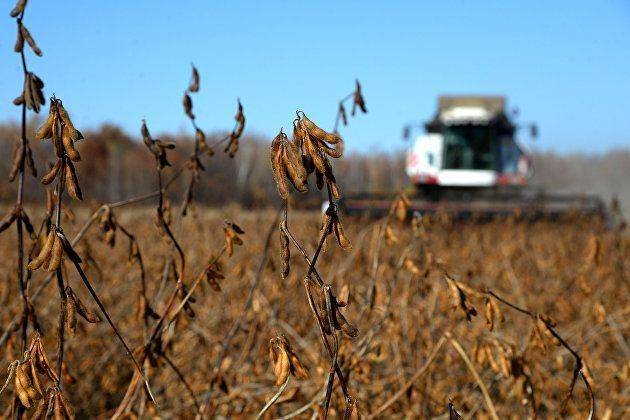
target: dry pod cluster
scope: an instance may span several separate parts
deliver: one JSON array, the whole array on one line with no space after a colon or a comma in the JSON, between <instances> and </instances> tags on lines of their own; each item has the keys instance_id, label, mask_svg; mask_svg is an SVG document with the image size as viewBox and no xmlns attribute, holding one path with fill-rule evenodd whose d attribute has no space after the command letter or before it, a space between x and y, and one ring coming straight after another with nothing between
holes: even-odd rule
<instances>
[{"instance_id":1,"label":"dry pod cluster","mask_svg":"<svg viewBox=\"0 0 630 420\"><path fill-rule=\"evenodd\" d=\"M75 331L77 323L77 315L81 316L87 323L98 323L102 321L101 317L96 313L87 308L75 293L70 286L66 286L65 290L68 300L67 302L66 327L73 335Z\"/></svg>"},{"instance_id":2,"label":"dry pod cluster","mask_svg":"<svg viewBox=\"0 0 630 420\"><path fill-rule=\"evenodd\" d=\"M75 128L68 114L61 101L53 98L50 105L49 114L45 122L37 131L35 136L37 140L52 139L57 157L61 158L65 153L71 161L76 162L81 160L80 154L75 147L75 142L84 138L80 131Z\"/></svg>"},{"instance_id":3,"label":"dry pod cluster","mask_svg":"<svg viewBox=\"0 0 630 420\"><path fill-rule=\"evenodd\" d=\"M328 285L324 285L321 290L319 296L319 304L321 313L325 315L323 317L324 321L323 326L326 334L331 335L336 331L341 331L349 337L356 338L359 332L357 328L348 322L344 315L341 313L340 308L347 306L347 301L340 301L333 295L332 288Z\"/></svg>"},{"instance_id":4,"label":"dry pod cluster","mask_svg":"<svg viewBox=\"0 0 630 420\"><path fill-rule=\"evenodd\" d=\"M73 420L75 416L74 410L70 403L61 390L56 387L50 386L45 395L41 400L37 407L32 419L37 420L44 420L52 417L56 420L63 420L68 419Z\"/></svg>"},{"instance_id":5,"label":"dry pod cluster","mask_svg":"<svg viewBox=\"0 0 630 420\"><path fill-rule=\"evenodd\" d=\"M241 235L245 233L237 224L229 220L225 220L223 228L224 231L225 247L228 257L231 257L233 254L234 245L241 246L243 242L239 235Z\"/></svg>"},{"instance_id":6,"label":"dry pod cluster","mask_svg":"<svg viewBox=\"0 0 630 420\"><path fill-rule=\"evenodd\" d=\"M61 266L64 253L73 262L78 264L82 262L81 258L76 253L73 249L70 243L59 227L52 226L40 251L37 257L28 263L28 270L35 270L42 267L47 271L53 272Z\"/></svg>"},{"instance_id":7,"label":"dry pod cluster","mask_svg":"<svg viewBox=\"0 0 630 420\"><path fill-rule=\"evenodd\" d=\"M103 236L103 240L108 246L114 248L116 241L116 235L117 225L115 217L111 207L105 205L105 207L101 214L99 221L99 225L101 232ZM129 256L130 261L133 257L132 254L135 251L131 250ZM136 246L136 252L137 250L137 244Z\"/></svg>"},{"instance_id":8,"label":"dry pod cluster","mask_svg":"<svg viewBox=\"0 0 630 420\"><path fill-rule=\"evenodd\" d=\"M349 95L342 99L339 103L335 125L335 129L333 131L337 132L338 123L341 122L346 127L348 123L348 118L344 102L352 98L352 103L351 116L355 116L357 108L363 113L367 113L367 110L364 97L363 97L361 85L358 80L355 80L355 90Z\"/></svg>"},{"instance_id":9,"label":"dry pod cluster","mask_svg":"<svg viewBox=\"0 0 630 420\"><path fill-rule=\"evenodd\" d=\"M199 150L200 153L209 156L213 156L214 152L212 148L207 144L207 142L205 134L201 129L197 128L195 134L195 140L198 144Z\"/></svg>"},{"instance_id":10,"label":"dry pod cluster","mask_svg":"<svg viewBox=\"0 0 630 420\"><path fill-rule=\"evenodd\" d=\"M219 292L221 291L221 287L218 281L225 279L223 272L223 267L215 258L211 258L211 261L204 269L199 275L200 279L206 278L209 284L214 291Z\"/></svg>"},{"instance_id":11,"label":"dry pod cluster","mask_svg":"<svg viewBox=\"0 0 630 420\"><path fill-rule=\"evenodd\" d=\"M271 146L271 166L273 170L273 174L280 196L284 199L288 198L289 190L287 180L291 183L296 190L300 192L304 192L308 191L307 183L307 174L300 160L298 148L296 144L288 140L286 134L281 131L274 139Z\"/></svg>"},{"instance_id":12,"label":"dry pod cluster","mask_svg":"<svg viewBox=\"0 0 630 420\"><path fill-rule=\"evenodd\" d=\"M343 140L338 134L326 132L305 116L303 111L296 111L298 117L294 122L293 142L297 147L300 153L303 168L305 169L307 176L314 172L316 177L316 185L321 190L325 185L329 186L333 199L340 199L340 191L333 173L331 161L327 158L340 158L343 153Z\"/></svg>"},{"instance_id":13,"label":"dry pod cluster","mask_svg":"<svg viewBox=\"0 0 630 420\"><path fill-rule=\"evenodd\" d=\"M460 309L464 314L466 318L470 323L473 317L477 315L476 309L469 303L468 296L466 292L470 292L466 287L459 282L450 277L451 276L446 275L445 278L448 285L452 300L452 304L454 309Z\"/></svg>"},{"instance_id":14,"label":"dry pod cluster","mask_svg":"<svg viewBox=\"0 0 630 420\"><path fill-rule=\"evenodd\" d=\"M167 150L171 150L175 148L175 144L171 142L164 142L158 139L153 139L146 124L145 120L142 120L141 133L144 143L154 156L158 163L158 167L160 170L167 166L171 166L167 158Z\"/></svg>"},{"instance_id":15,"label":"dry pod cluster","mask_svg":"<svg viewBox=\"0 0 630 420\"><path fill-rule=\"evenodd\" d=\"M25 41L36 55L41 57L43 54L41 50L36 43L30 32L24 24L20 21L18 25L18 29L16 41L14 48L15 52L19 53L23 52L24 45ZM13 18L13 12L20 10L18 14L22 13L24 8L15 7L11 15Z\"/></svg>"},{"instance_id":16,"label":"dry pod cluster","mask_svg":"<svg viewBox=\"0 0 630 420\"><path fill-rule=\"evenodd\" d=\"M230 159L234 157L238 151L239 145L239 140L244 130L246 120L243 111L243 107L239 99L237 102L237 112L234 118L235 120L235 127L229 135L229 141L224 150L224 152L229 154Z\"/></svg>"},{"instance_id":17,"label":"dry pod cluster","mask_svg":"<svg viewBox=\"0 0 630 420\"><path fill-rule=\"evenodd\" d=\"M40 140L48 139L52 139L56 155L58 159L46 174L42 178L42 182L45 186L49 184L59 177L65 185L66 189L71 197L77 200L83 200L82 192L78 180L77 174L73 162L77 162L81 160L81 156L75 147L75 142L84 138L81 132L75 128L70 118L61 101L52 97L48 118L44 123L37 131L35 137Z\"/></svg>"},{"instance_id":18,"label":"dry pod cluster","mask_svg":"<svg viewBox=\"0 0 630 420\"><path fill-rule=\"evenodd\" d=\"M330 205L324 213L323 215L322 226L320 232L320 240L326 241L326 240L330 234L334 234L338 244L342 248L347 251L351 250L352 246L350 241L346 235L338 215L337 209L335 205Z\"/></svg>"},{"instance_id":19,"label":"dry pod cluster","mask_svg":"<svg viewBox=\"0 0 630 420\"><path fill-rule=\"evenodd\" d=\"M53 227L49 232L46 240L37 257L28 264L28 270L35 270L43 266L46 271L53 272L58 269L61 263L63 254L63 246L61 238L57 234L57 230Z\"/></svg>"},{"instance_id":20,"label":"dry pod cluster","mask_svg":"<svg viewBox=\"0 0 630 420\"><path fill-rule=\"evenodd\" d=\"M353 105L351 114L354 116L358 107L362 113L367 113L367 110L364 97L363 97L361 85L357 79L355 82L355 90L353 96Z\"/></svg>"},{"instance_id":21,"label":"dry pod cluster","mask_svg":"<svg viewBox=\"0 0 630 420\"><path fill-rule=\"evenodd\" d=\"M13 380L14 391L20 402L25 408L29 408L35 405L37 401L48 395L43 390L43 379L39 377L42 375L51 381L56 382L58 377L51 367L41 342L40 336L37 332L31 341L22 361L17 360L9 365L7 379L4 385L0 390L0 395Z\"/></svg>"},{"instance_id":22,"label":"dry pod cluster","mask_svg":"<svg viewBox=\"0 0 630 420\"><path fill-rule=\"evenodd\" d=\"M41 106L45 104L45 99L43 93L44 83L38 76L31 72L28 72L26 76L22 94L21 94L13 100L13 104L17 106L24 104L26 105L27 109L32 110L37 113L39 113Z\"/></svg>"}]
</instances>

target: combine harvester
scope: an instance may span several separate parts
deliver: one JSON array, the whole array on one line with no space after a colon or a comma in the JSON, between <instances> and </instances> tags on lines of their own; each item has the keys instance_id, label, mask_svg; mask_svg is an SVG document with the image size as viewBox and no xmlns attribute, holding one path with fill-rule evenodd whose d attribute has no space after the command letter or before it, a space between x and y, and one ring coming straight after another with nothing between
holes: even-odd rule
<instances>
[{"instance_id":1,"label":"combine harvester","mask_svg":"<svg viewBox=\"0 0 630 420\"><path fill-rule=\"evenodd\" d=\"M416 138L407 154L406 172L413 184L417 187L414 195L410 197L410 211L426 214L444 212L458 218L478 217L483 218L517 214L525 218L556 217L570 213L578 213L606 217L606 208L601 198L595 196L550 194L527 186L534 173L533 159L530 153L516 138L517 131L523 127L515 123L505 111L505 98L498 96L441 96L438 102L438 111L434 118L424 125L425 133ZM340 204L347 213L360 213L383 214L388 210L394 197L386 194L354 194L346 197ZM532 137L537 137L537 127L533 124L528 124ZM405 137L409 138L410 126L405 128Z\"/></svg>"}]
</instances>

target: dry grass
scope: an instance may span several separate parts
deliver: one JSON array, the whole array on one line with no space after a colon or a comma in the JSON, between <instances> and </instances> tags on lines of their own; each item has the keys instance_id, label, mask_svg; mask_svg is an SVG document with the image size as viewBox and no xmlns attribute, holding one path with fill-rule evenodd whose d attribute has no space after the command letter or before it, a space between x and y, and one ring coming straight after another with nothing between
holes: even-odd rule
<instances>
[{"instance_id":1,"label":"dry grass","mask_svg":"<svg viewBox=\"0 0 630 420\"><path fill-rule=\"evenodd\" d=\"M470 300L480 314L469 323L453 305L440 266L461 283L480 290L482 284L520 306L554 317L560 334L583 356L597 400L599 413L618 418L627 413L628 349L628 268L630 241L590 220L573 220L569 223L496 221L488 224L452 224L447 221L425 221L426 227L414 235L409 227L395 225L378 248L380 222L348 219L343 221L355 248L348 254L328 250L318 264L318 271L338 290L348 284L351 298L346 313L361 331L357 339L342 338L339 361L347 375L349 387L363 415L375 412L418 370L443 334L450 331L471 359L499 416L528 414L531 407L522 404L522 377L514 378L515 370L503 372L498 347L493 348L497 372L488 362L476 363L474 350L481 342L508 347L519 357L532 382L538 413L543 416L557 415L571 379L573 359L565 349L549 344L545 355L529 337L534 324L524 315L502 308L506 319L489 332L483 317L483 304ZM274 417L288 414L314 401L300 416L308 418L321 398L329 363L304 300L301 274L308 268L298 255L292 256L292 272L285 281L280 278L279 244L274 240L271 256L265 268L250 311L242 311L263 250L266 230L275 212L227 210L195 210L183 223L180 236L190 267L204 266L210 253L221 248L224 239L213 230L229 214L245 230L244 245L235 249L233 258L226 260L220 293L203 284L195 294L195 318L179 317L167 334L177 335L165 351L180 369L198 399L205 396L215 362L228 329L240 315L245 317L221 366L221 386L215 388L211 401L216 415L253 417L277 390L267 354L269 338L285 333L311 375L310 380L292 381L268 414ZM130 379L133 368L105 325L80 323L76 337L66 340L66 363L76 383L65 382L66 393L80 417L107 413L117 406ZM476 380L453 346L443 346L433 361L402 395L384 410L382 416L432 416L445 414L449 397L463 416L487 416L488 408ZM143 342L142 320L135 315L139 288L139 270L126 264L127 248L122 236L112 250L91 231L86 240L93 258L87 272L115 321L134 348ZM170 246L161 240L149 220L152 209L121 211L117 219L137 237L146 267L147 294L152 302L158 301L164 258ZM163 416L191 416L196 411L193 402L172 369L161 361L147 372ZM56 289L51 283L34 305L43 329L45 348L55 349ZM293 213L290 220L295 235L312 240L304 245L313 252L321 222L319 214ZM1 325L6 326L20 308L16 303L17 289L7 277L0 287L2 300ZM588 413L588 396L580 383L567 409L572 415ZM19 357L18 337L14 335L6 345L2 362L6 364ZM90 308L96 307L80 287L80 279L69 269L66 278ZM336 388L331 402L331 415L339 415L345 404ZM365 303L374 272L376 289L372 310ZM12 243L0 241L2 255L12 255ZM3 272L12 272L13 258L1 260ZM72 226L65 222L67 235L71 237L81 224L77 222ZM41 274L30 281L33 289L42 282ZM10 401L3 395L2 407Z\"/></svg>"}]
</instances>

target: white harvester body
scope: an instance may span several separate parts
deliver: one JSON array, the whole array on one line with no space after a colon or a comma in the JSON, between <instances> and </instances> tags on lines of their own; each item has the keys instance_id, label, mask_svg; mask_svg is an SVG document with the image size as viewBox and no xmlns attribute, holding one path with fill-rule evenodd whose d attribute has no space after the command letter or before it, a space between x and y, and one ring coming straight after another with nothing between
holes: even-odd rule
<instances>
[{"instance_id":1,"label":"white harvester body","mask_svg":"<svg viewBox=\"0 0 630 420\"><path fill-rule=\"evenodd\" d=\"M525 186L532 173L530 153L515 138L516 127L509 119L504 111L504 97L460 97L440 97L438 112L434 119L425 125L427 133L416 137L407 155L406 171L413 183L420 187L488 188L498 186Z\"/></svg>"}]
</instances>

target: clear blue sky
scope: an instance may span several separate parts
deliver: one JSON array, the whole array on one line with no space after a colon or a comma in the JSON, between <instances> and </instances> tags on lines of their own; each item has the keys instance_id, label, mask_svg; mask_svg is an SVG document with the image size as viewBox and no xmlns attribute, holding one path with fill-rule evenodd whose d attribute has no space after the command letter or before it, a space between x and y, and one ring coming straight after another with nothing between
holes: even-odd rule
<instances>
[{"instance_id":1,"label":"clear blue sky","mask_svg":"<svg viewBox=\"0 0 630 420\"><path fill-rule=\"evenodd\" d=\"M202 79L201 92L193 98L200 126L208 131L231 127L237 96L243 101L248 119L247 131L270 135L289 125L297 107L325 126L332 126L338 98L352 90L355 76L363 82L369 114L351 122L352 127L342 131L350 150L364 151L401 149L400 133L404 122L426 120L433 114L438 93L499 93L508 95L510 104L520 107L522 121L531 120L539 123L541 137L533 147L546 150L599 152L630 145L630 2L625 0L579 1L316 1L312 2L240 1L66 1L30 0L25 21L44 52L44 58L29 56L30 68L45 80L47 96L54 93L63 99L79 128L94 127L105 121L117 123L137 135L142 117L147 119L154 132L189 130L181 105L181 94L188 82L191 60L198 66ZM3 2L0 32L0 120L16 120L20 111L9 103L21 88L19 56L12 52L16 25L9 19L10 2Z\"/></svg>"}]
</instances>

